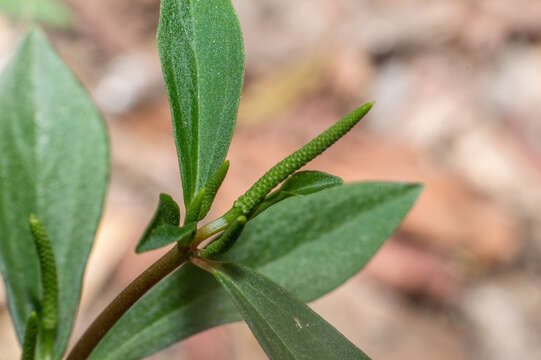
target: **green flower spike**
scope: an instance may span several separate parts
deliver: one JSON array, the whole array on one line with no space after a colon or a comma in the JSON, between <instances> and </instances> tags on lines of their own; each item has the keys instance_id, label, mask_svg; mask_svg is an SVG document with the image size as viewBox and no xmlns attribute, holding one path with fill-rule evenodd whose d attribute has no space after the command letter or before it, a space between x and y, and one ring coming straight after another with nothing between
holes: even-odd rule
<instances>
[{"instance_id":1,"label":"green flower spike","mask_svg":"<svg viewBox=\"0 0 541 360\"><path fill-rule=\"evenodd\" d=\"M249 216L256 206L260 204L268 193L290 175L323 152L348 132L365 116L372 107L374 103L370 102L365 104L337 122L310 142L277 164L267 172L243 195L236 200L232 210L235 217L241 214Z\"/></svg>"},{"instance_id":2,"label":"green flower spike","mask_svg":"<svg viewBox=\"0 0 541 360\"><path fill-rule=\"evenodd\" d=\"M35 358L36 347L38 331L38 321L36 313L32 312L27 322L24 336L23 349L21 359L24 360L34 360Z\"/></svg>"},{"instance_id":3,"label":"green flower spike","mask_svg":"<svg viewBox=\"0 0 541 360\"><path fill-rule=\"evenodd\" d=\"M57 306L58 292L56 266L55 259L51 243L44 227L35 214L31 214L29 221L38 254L40 266L43 292L42 309L42 323L44 328L50 330L56 329L57 321Z\"/></svg>"},{"instance_id":4,"label":"green flower spike","mask_svg":"<svg viewBox=\"0 0 541 360\"><path fill-rule=\"evenodd\" d=\"M34 238L39 260L41 274L42 290L42 297L40 319L43 331L40 342L39 352L44 359L50 359L52 355L53 347L56 334L58 311L58 284L55 257L51 243L44 227L36 215L31 214L29 218L29 222L32 234Z\"/></svg>"}]
</instances>

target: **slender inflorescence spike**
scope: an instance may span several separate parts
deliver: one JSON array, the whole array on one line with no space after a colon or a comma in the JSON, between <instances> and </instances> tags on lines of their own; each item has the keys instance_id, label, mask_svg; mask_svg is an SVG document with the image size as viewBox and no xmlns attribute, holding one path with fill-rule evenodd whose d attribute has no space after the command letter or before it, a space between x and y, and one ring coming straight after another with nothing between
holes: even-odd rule
<instances>
[{"instance_id":1,"label":"slender inflorescence spike","mask_svg":"<svg viewBox=\"0 0 541 360\"><path fill-rule=\"evenodd\" d=\"M272 189L284 180L290 175L320 154L342 137L366 115L373 105L373 103L367 103L354 111L339 121L303 147L281 161L268 171L243 195L236 200L233 206L234 213L240 213L248 216L253 210L265 197Z\"/></svg>"},{"instance_id":2,"label":"slender inflorescence spike","mask_svg":"<svg viewBox=\"0 0 541 360\"><path fill-rule=\"evenodd\" d=\"M201 252L201 256L207 258L215 256L224 253L230 249L234 244L237 239L240 235L248 219L244 216L239 216L224 232L217 240L213 242L208 246Z\"/></svg>"},{"instance_id":3,"label":"slender inflorescence spike","mask_svg":"<svg viewBox=\"0 0 541 360\"><path fill-rule=\"evenodd\" d=\"M202 219L206 216L209 211L217 193L228 171L230 165L230 161L225 161L222 165L214 174L207 183L205 187L205 192L202 199L200 208L199 213L198 220Z\"/></svg>"},{"instance_id":4,"label":"slender inflorescence spike","mask_svg":"<svg viewBox=\"0 0 541 360\"><path fill-rule=\"evenodd\" d=\"M31 231L34 238L39 259L41 274L41 278L43 293L43 297L41 305L42 309L41 314L41 320L43 328L47 330L52 330L56 329L57 321L57 311L58 291L56 265L54 254L51 243L44 227L36 215L31 214L29 220Z\"/></svg>"},{"instance_id":5,"label":"slender inflorescence spike","mask_svg":"<svg viewBox=\"0 0 541 360\"><path fill-rule=\"evenodd\" d=\"M38 321L36 313L32 312L26 323L26 327L24 335L23 348L21 359L24 360L34 360L35 356L37 340L38 330Z\"/></svg>"}]
</instances>

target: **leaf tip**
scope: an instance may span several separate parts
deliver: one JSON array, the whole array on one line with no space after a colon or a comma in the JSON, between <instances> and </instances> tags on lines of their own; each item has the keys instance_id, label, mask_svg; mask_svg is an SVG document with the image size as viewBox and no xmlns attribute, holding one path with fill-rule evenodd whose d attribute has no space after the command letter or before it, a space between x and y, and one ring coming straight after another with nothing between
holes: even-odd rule
<instances>
[{"instance_id":1,"label":"leaf tip","mask_svg":"<svg viewBox=\"0 0 541 360\"><path fill-rule=\"evenodd\" d=\"M27 31L24 36L23 41L23 43L30 43L30 44L36 41L46 41L46 36L44 32L40 27L36 25L32 25Z\"/></svg>"},{"instance_id":2,"label":"leaf tip","mask_svg":"<svg viewBox=\"0 0 541 360\"><path fill-rule=\"evenodd\" d=\"M407 183L408 187L414 192L415 192L417 197L424 191L425 185L424 183Z\"/></svg>"},{"instance_id":3,"label":"leaf tip","mask_svg":"<svg viewBox=\"0 0 541 360\"><path fill-rule=\"evenodd\" d=\"M141 253L145 252L144 243L138 243L135 249L135 253L137 254L141 254Z\"/></svg>"}]
</instances>

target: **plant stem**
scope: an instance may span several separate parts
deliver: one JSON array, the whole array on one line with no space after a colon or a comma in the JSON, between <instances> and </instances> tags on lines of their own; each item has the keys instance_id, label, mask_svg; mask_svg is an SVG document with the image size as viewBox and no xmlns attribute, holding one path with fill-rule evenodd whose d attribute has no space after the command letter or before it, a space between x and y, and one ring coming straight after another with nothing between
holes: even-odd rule
<instances>
[{"instance_id":1,"label":"plant stem","mask_svg":"<svg viewBox=\"0 0 541 360\"><path fill-rule=\"evenodd\" d=\"M67 360L86 360L93 350L105 335L131 306L145 294L150 289L161 280L189 259L190 255L189 249L176 246L157 261L142 273L121 292L102 312L89 327L68 355Z\"/></svg>"},{"instance_id":2,"label":"plant stem","mask_svg":"<svg viewBox=\"0 0 541 360\"><path fill-rule=\"evenodd\" d=\"M238 216L234 211L234 209L231 209L221 217L207 224L199 229L191 243L192 250L195 250L199 244L211 236L227 228Z\"/></svg>"}]
</instances>

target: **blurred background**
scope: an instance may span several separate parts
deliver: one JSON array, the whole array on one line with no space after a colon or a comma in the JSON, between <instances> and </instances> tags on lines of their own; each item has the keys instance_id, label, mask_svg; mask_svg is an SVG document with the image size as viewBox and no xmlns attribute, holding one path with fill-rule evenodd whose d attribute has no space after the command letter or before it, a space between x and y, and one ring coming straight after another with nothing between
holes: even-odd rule
<instances>
[{"instance_id":1,"label":"blurred background","mask_svg":"<svg viewBox=\"0 0 541 360\"><path fill-rule=\"evenodd\" d=\"M541 141L541 1L530 0L234 0L245 35L247 58L246 81L236 130L228 157L232 164L211 216L220 216L264 171L364 101L374 100L377 104L363 123L306 168L328 171L349 181L380 180L424 182L427 188L407 220L363 272L330 294L312 304L314 309L376 360L445 359L541 359ZM171 193L180 202L181 191L168 107L155 42L160 0L37 0L0 0L0 68L9 59L19 38L32 20L43 24L53 44L94 97L107 120L112 144L112 175L105 213L85 279L85 288L74 338L78 337L100 310L131 280L163 252L134 255L133 248L156 207L159 192ZM239 323L206 331L155 355L150 359L266 359L245 325ZM4 293L0 290L0 358L17 359L20 351L10 324Z\"/></svg>"}]
</instances>

